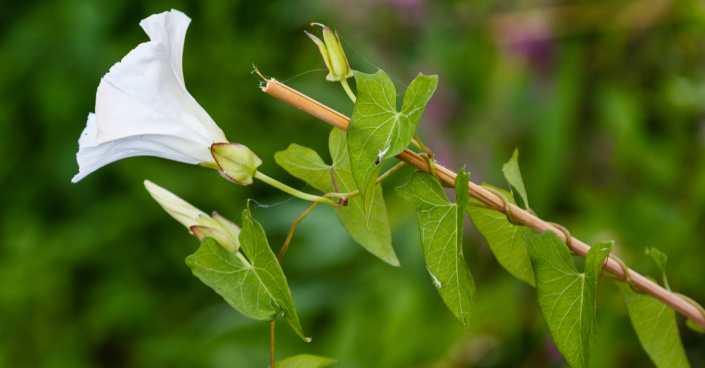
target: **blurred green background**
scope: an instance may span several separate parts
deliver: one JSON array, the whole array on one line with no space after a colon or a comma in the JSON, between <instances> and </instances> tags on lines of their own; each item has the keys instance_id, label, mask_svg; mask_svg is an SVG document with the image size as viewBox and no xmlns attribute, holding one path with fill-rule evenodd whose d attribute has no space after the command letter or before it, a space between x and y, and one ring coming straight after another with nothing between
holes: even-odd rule
<instances>
[{"instance_id":1,"label":"blurred green background","mask_svg":"<svg viewBox=\"0 0 705 368\"><path fill-rule=\"evenodd\" d=\"M203 209L237 220L247 198L257 198L254 216L262 222L277 252L293 219L308 205L258 184L243 188L229 183L210 170L155 158L132 158L113 163L75 184L77 140L94 105L98 82L114 63L147 38L137 23L148 15L175 8L192 17L184 52L184 74L189 90L232 140L250 146L265 162L261 170L298 188L306 187L275 166L272 155L292 142L316 148L326 159L328 126L260 92L251 65L349 115L353 109L339 85L325 82L321 56L303 32L312 20L339 27L352 68L366 72L382 68L395 78L400 90L419 72L439 75L441 84L426 110L419 132L442 163L457 171L466 163L472 180L504 185L500 168L517 146L532 208L543 218L563 224L585 242L616 239L616 253L640 273L657 275L643 249L654 246L668 254L671 287L705 303L705 9L698 2L658 0L607 1L485 1L375 0L334 1L126 1L53 0L4 3L0 16L0 268L0 367L265 367L268 363L268 327L240 316L191 274L183 260L198 244L149 197L141 182L148 178ZM384 184L396 250L403 267L397 270L372 257L347 236L329 208L319 208L300 225L284 264L305 331L315 340L306 345L279 322L277 358L310 352L339 359L338 367L562 367L539 314L534 291L504 271L466 219L465 256L478 286L472 329L466 333L445 308L429 280L423 261L414 212L392 190L412 173L409 169ZM592 354L592 367L643 367L651 365L635 337L616 286L603 279L598 294L599 341ZM678 316L684 344L693 367L705 366L705 338L686 329Z\"/></svg>"}]
</instances>

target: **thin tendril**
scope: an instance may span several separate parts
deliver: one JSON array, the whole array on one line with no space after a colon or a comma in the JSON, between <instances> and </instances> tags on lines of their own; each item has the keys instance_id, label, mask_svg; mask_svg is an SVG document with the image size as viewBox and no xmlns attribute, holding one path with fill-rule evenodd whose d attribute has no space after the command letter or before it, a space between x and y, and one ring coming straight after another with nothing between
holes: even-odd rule
<instances>
[{"instance_id":1,"label":"thin tendril","mask_svg":"<svg viewBox=\"0 0 705 368\"><path fill-rule=\"evenodd\" d=\"M503 201L504 205L503 209L497 209L501 212L504 212L509 222L514 225L521 225L515 221L511 213L510 203L507 197L501 192L491 187L485 186L481 187L491 192L497 196Z\"/></svg>"}]
</instances>

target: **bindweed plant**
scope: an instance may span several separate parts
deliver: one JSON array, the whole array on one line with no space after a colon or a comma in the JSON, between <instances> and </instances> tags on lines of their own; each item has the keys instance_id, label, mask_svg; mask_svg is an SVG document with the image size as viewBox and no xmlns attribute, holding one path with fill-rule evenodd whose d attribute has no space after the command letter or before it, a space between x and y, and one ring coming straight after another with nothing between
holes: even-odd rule
<instances>
[{"instance_id":1,"label":"bindweed plant","mask_svg":"<svg viewBox=\"0 0 705 368\"><path fill-rule=\"evenodd\" d=\"M590 352L598 337L595 297L598 277L612 278L619 286L635 330L646 353L658 367L689 367L677 328L675 310L687 317L689 327L702 333L705 328L705 310L690 298L671 291L666 276L666 255L653 248L647 251L660 271L661 284L632 270L611 253L613 242L605 241L590 246L573 237L565 227L542 220L533 213L519 167L519 154L516 150L502 169L507 182L505 189L487 184L475 185L463 168L456 173L436 163L433 152L415 132L421 117L439 82L437 76L418 75L403 92L402 109L397 109L397 91L390 77L382 70L370 75L351 69L336 31L315 22L311 26L322 27L322 38L306 32L317 47L329 72L325 80L340 83L353 105L350 118L257 71L263 92L334 126L328 138L331 162L327 164L315 150L294 144L274 155L276 164L320 193L303 193L259 171L262 161L249 147L228 141L222 130L186 90L182 69L182 57L185 35L190 18L175 10L147 17L140 24L151 40L136 47L105 75L98 86L95 113L89 114L87 124L79 140L79 172L71 181L76 182L113 161L140 155L156 156L216 170L223 178L240 185L265 183L312 204L294 222L278 254L270 247L264 227L253 217L248 204L235 222L214 213L209 215L149 180L143 183L154 199L201 243L199 249L185 259L193 274L244 316L270 324L270 366L275 367L321 367L335 363L332 359L303 354L275 362L275 324L279 315L304 341L311 341L300 321L284 270L280 266L300 221L319 206L332 206L338 219L354 241L390 266L401 266L393 247L382 182L406 164L417 169L408 182L394 189L417 213L419 233L429 279L452 315L467 330L472 330L471 318L476 297L474 278L464 259L462 242L465 213L486 240L498 261L510 274L535 288L540 310L556 347L570 367L589 367ZM579 272L571 258L572 253L586 258L583 272ZM445 195L444 187L455 188L455 203ZM387 160L399 161L388 170L381 170ZM353 77L355 92L348 81Z\"/></svg>"}]
</instances>

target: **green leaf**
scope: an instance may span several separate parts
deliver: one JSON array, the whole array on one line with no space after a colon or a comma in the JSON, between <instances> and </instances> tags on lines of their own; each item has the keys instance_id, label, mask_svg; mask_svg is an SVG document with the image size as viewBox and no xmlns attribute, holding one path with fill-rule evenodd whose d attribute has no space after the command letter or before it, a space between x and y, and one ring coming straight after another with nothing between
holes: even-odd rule
<instances>
[{"instance_id":1,"label":"green leaf","mask_svg":"<svg viewBox=\"0 0 705 368\"><path fill-rule=\"evenodd\" d=\"M653 362L659 368L669 368L690 367L680 338L676 322L675 311L649 295L636 293L625 283L616 283L620 290L627 306L632 324L642 346Z\"/></svg>"},{"instance_id":2,"label":"green leaf","mask_svg":"<svg viewBox=\"0 0 705 368\"><path fill-rule=\"evenodd\" d=\"M653 262L654 262L661 273L662 278L663 282L665 288L670 291L671 289L668 283L668 280L666 274L666 270L667 256L663 253L657 249L653 247L645 249L646 254L649 255Z\"/></svg>"},{"instance_id":3,"label":"green leaf","mask_svg":"<svg viewBox=\"0 0 705 368\"><path fill-rule=\"evenodd\" d=\"M355 241L371 253L386 262L394 266L399 266L399 262L391 244L391 236L389 222L381 185L376 185L373 195L367 197L367 203L363 205L363 198L359 195L349 199L347 206L335 208L335 212L342 225ZM317 153L311 149L292 144L287 150L275 153L275 161L292 175L303 180L317 189L325 193L336 192L335 187L331 178L330 166L326 165ZM353 192L357 190L351 171L345 132L334 128L330 133L329 146L332 158L335 178L338 191L342 193ZM369 228L365 222L369 221Z\"/></svg>"},{"instance_id":4,"label":"green leaf","mask_svg":"<svg viewBox=\"0 0 705 368\"><path fill-rule=\"evenodd\" d=\"M337 362L337 361L332 359L306 354L302 354L296 356L285 359L276 363L276 368L321 368Z\"/></svg>"},{"instance_id":5,"label":"green leaf","mask_svg":"<svg viewBox=\"0 0 705 368\"><path fill-rule=\"evenodd\" d=\"M516 199L517 205L522 208L529 209L528 198L519 167L518 161L519 153L517 148L508 162L503 165L503 173L510 187L511 193Z\"/></svg>"},{"instance_id":6,"label":"green leaf","mask_svg":"<svg viewBox=\"0 0 705 368\"><path fill-rule=\"evenodd\" d=\"M239 237L241 248L249 259L252 265L253 272L263 286L264 290L275 302L283 310L283 317L299 336L306 341L311 341L304 336L286 278L278 262L267 241L265 232L262 227L252 216L250 212L248 202L248 207L242 212L242 228Z\"/></svg>"},{"instance_id":7,"label":"green leaf","mask_svg":"<svg viewBox=\"0 0 705 368\"><path fill-rule=\"evenodd\" d=\"M315 150L295 144L291 144L286 150L275 153L274 157L277 164L283 168L293 176L301 179L313 187L325 193L332 191L333 185L331 177L330 166L323 161Z\"/></svg>"},{"instance_id":8,"label":"green leaf","mask_svg":"<svg viewBox=\"0 0 705 368\"><path fill-rule=\"evenodd\" d=\"M674 310L649 295L636 293L626 283L617 283L627 306L632 324L642 346L656 366L660 368L690 367L679 334ZM670 290L666 274L667 256L655 248L646 248L646 253L655 263L661 274L665 288Z\"/></svg>"},{"instance_id":9,"label":"green leaf","mask_svg":"<svg viewBox=\"0 0 705 368\"><path fill-rule=\"evenodd\" d=\"M692 330L701 334L705 334L705 330L695 323L692 319L688 319L686 322L686 326L690 328Z\"/></svg>"},{"instance_id":10,"label":"green leaf","mask_svg":"<svg viewBox=\"0 0 705 368\"><path fill-rule=\"evenodd\" d=\"M371 181L369 185L374 186L374 190L370 188L368 192L373 190L373 194L365 199L360 195L350 198L347 206L336 208L335 211L338 218L352 238L375 256L394 266L399 267L400 263L392 247L389 221L383 194L382 186ZM329 147L333 163L334 172L337 185L340 192L352 192L357 190L351 167L346 141L346 133L339 129L332 129L329 140Z\"/></svg>"},{"instance_id":11,"label":"green leaf","mask_svg":"<svg viewBox=\"0 0 705 368\"><path fill-rule=\"evenodd\" d=\"M266 291L264 286L256 275L248 261L240 255L228 251L212 238L206 237L202 242L198 250L186 258L186 264L191 268L194 275L224 298L227 303L247 317L262 321L270 321L275 319L280 308Z\"/></svg>"},{"instance_id":12,"label":"green leaf","mask_svg":"<svg viewBox=\"0 0 705 368\"><path fill-rule=\"evenodd\" d=\"M391 80L383 70L371 75L355 71L357 97L347 134L347 140L353 176L363 197L367 197L367 186L370 181L376 178L382 164L387 158L395 156L403 151L411 141L426 104L433 94L437 86L438 76L426 76L419 74L407 88L401 112L396 111L396 90Z\"/></svg>"},{"instance_id":13,"label":"green leaf","mask_svg":"<svg viewBox=\"0 0 705 368\"><path fill-rule=\"evenodd\" d=\"M463 192L467 193L469 175L462 172L457 175L455 185L459 203L455 204L450 202L446 196L440 183L431 175L415 171L410 182L397 188L397 193L409 202L418 212L418 219L422 243L427 269L439 294L449 309L457 318L466 330L469 328L470 318L474 306L475 296L475 286L473 278L464 260L462 252L462 228L464 214L468 198Z\"/></svg>"},{"instance_id":14,"label":"green leaf","mask_svg":"<svg viewBox=\"0 0 705 368\"><path fill-rule=\"evenodd\" d=\"M566 244L553 232L547 231L542 234L527 232L523 237L534 268L539 306L550 333L557 348L571 367L588 367L590 351L597 339L598 330L597 326L595 293L597 281L602 265L612 249L612 242L601 242L591 247L586 256L585 273L578 273Z\"/></svg>"},{"instance_id":15,"label":"green leaf","mask_svg":"<svg viewBox=\"0 0 705 368\"><path fill-rule=\"evenodd\" d=\"M535 280L530 258L525 246L524 245L523 234L530 230L525 226L520 226L512 224L507 220L506 215L495 210L478 207L471 205L467 207L467 211L475 227L486 240L490 248L500 264L510 273L520 279L533 286L535 285ZM510 202L516 204L513 197L509 192L496 188L494 188L504 194ZM483 203L475 199L470 199L471 204L481 204ZM482 185L490 186L484 183Z\"/></svg>"}]
</instances>

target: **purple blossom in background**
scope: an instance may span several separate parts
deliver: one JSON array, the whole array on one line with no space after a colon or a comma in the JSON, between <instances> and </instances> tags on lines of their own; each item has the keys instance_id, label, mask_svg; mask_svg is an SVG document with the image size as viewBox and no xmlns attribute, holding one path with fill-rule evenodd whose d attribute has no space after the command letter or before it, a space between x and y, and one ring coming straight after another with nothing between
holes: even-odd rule
<instances>
[{"instance_id":1,"label":"purple blossom in background","mask_svg":"<svg viewBox=\"0 0 705 368\"><path fill-rule=\"evenodd\" d=\"M550 336L551 335L546 334L544 341L544 346L548 360L552 362L557 365L565 362L565 360L557 349L553 341Z\"/></svg>"},{"instance_id":2,"label":"purple blossom in background","mask_svg":"<svg viewBox=\"0 0 705 368\"><path fill-rule=\"evenodd\" d=\"M535 66L540 67L547 67L552 64L552 60L554 44L554 36L546 19L538 16L529 17L525 16L520 17L509 15L497 16L492 20L492 26L494 37L499 49L509 56L518 57Z\"/></svg>"}]
</instances>

